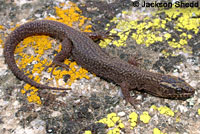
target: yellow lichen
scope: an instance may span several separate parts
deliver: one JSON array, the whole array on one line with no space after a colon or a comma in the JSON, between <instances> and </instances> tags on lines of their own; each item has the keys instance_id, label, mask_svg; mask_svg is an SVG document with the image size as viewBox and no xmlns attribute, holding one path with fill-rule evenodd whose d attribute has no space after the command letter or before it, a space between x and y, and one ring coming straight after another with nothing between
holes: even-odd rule
<instances>
[{"instance_id":1,"label":"yellow lichen","mask_svg":"<svg viewBox=\"0 0 200 134\"><path fill-rule=\"evenodd\" d=\"M162 133L158 128L154 128L153 130L153 134L168 134L166 133Z\"/></svg>"},{"instance_id":2,"label":"yellow lichen","mask_svg":"<svg viewBox=\"0 0 200 134\"><path fill-rule=\"evenodd\" d=\"M174 116L174 112L169 108L166 106L157 107L154 105L152 105L151 108L155 109L153 110L158 110L160 113L168 116L172 116L173 117Z\"/></svg>"},{"instance_id":3,"label":"yellow lichen","mask_svg":"<svg viewBox=\"0 0 200 134\"><path fill-rule=\"evenodd\" d=\"M137 124L138 114L134 112L132 112L129 116L129 120L131 124L131 129L133 129Z\"/></svg>"},{"instance_id":4,"label":"yellow lichen","mask_svg":"<svg viewBox=\"0 0 200 134\"><path fill-rule=\"evenodd\" d=\"M84 134L92 134L92 132L88 130L83 133Z\"/></svg>"},{"instance_id":5,"label":"yellow lichen","mask_svg":"<svg viewBox=\"0 0 200 134\"><path fill-rule=\"evenodd\" d=\"M144 123L149 123L149 122L151 118L148 113L147 111L146 111L141 114L143 115L140 115L140 120Z\"/></svg>"},{"instance_id":6,"label":"yellow lichen","mask_svg":"<svg viewBox=\"0 0 200 134\"><path fill-rule=\"evenodd\" d=\"M169 108L166 106L162 107L159 107L158 110L161 114L164 114L170 116L174 116L174 112Z\"/></svg>"},{"instance_id":7,"label":"yellow lichen","mask_svg":"<svg viewBox=\"0 0 200 134\"><path fill-rule=\"evenodd\" d=\"M164 35L164 36L167 41L170 37L171 39L171 34L167 33L165 34Z\"/></svg>"},{"instance_id":8,"label":"yellow lichen","mask_svg":"<svg viewBox=\"0 0 200 134\"><path fill-rule=\"evenodd\" d=\"M176 117L176 122L180 122L180 117Z\"/></svg>"},{"instance_id":9,"label":"yellow lichen","mask_svg":"<svg viewBox=\"0 0 200 134\"><path fill-rule=\"evenodd\" d=\"M118 133L120 134L120 129L124 128L125 127L121 120L120 121L120 117L118 117L116 113L111 113L107 115L107 118L104 118L96 122L97 123L102 123L107 125L110 129L107 134L118 134Z\"/></svg>"},{"instance_id":10,"label":"yellow lichen","mask_svg":"<svg viewBox=\"0 0 200 134\"><path fill-rule=\"evenodd\" d=\"M199 30L200 24L200 18L192 18L194 15L198 16L199 12L198 8L187 8L183 8L179 9L174 7L173 8L166 10L160 10L154 13L152 18L148 17L143 18L143 21L139 20L127 20L115 17L111 22L113 22L117 24L115 30L110 30L113 32L110 34L115 34L119 36L119 40L109 41L111 40L101 41L100 46L105 48L108 44L112 44L118 46L126 46L126 40L128 36L132 37L136 42L138 44L146 45L147 47L157 42L162 42L166 41L170 47L177 49L177 47L179 51L183 51L187 53L191 53L191 50L184 46L188 44L188 40L192 38L192 35L184 33L182 34L184 35L176 35L180 37L180 41L177 42L174 38L172 41L168 39L172 37L170 33L168 33L169 29L167 28L170 27L165 25L173 21L174 25L175 25L174 30L180 31L184 31L182 29L190 30L197 34ZM158 14L163 12L167 13L166 14L166 18L162 20L160 20L160 15ZM162 53L166 56L168 56L172 54L167 52L166 53ZM125 10L124 15L127 14L127 10L126 12ZM166 32L159 32L161 31L165 30L164 31ZM129 31L134 31L135 32L131 32ZM130 35L128 34L133 33Z\"/></svg>"}]
</instances>

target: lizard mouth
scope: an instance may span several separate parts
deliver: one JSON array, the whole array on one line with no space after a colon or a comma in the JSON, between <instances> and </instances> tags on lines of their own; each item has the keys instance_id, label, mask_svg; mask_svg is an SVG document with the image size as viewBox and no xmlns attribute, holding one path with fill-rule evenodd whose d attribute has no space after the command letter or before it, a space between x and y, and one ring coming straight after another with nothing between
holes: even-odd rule
<instances>
[{"instance_id":1,"label":"lizard mouth","mask_svg":"<svg viewBox=\"0 0 200 134\"><path fill-rule=\"evenodd\" d=\"M188 93L174 94L168 94L170 95L163 97L165 98L174 99L185 100L191 97L194 93L195 92L186 92Z\"/></svg>"},{"instance_id":2,"label":"lizard mouth","mask_svg":"<svg viewBox=\"0 0 200 134\"><path fill-rule=\"evenodd\" d=\"M195 91L194 90L188 91L181 90L183 91L178 93L173 90L170 94L169 92L167 93L162 94L164 93L162 93L158 94L160 93L146 92L154 96L168 99L177 100L185 100L189 98L193 95Z\"/></svg>"}]
</instances>

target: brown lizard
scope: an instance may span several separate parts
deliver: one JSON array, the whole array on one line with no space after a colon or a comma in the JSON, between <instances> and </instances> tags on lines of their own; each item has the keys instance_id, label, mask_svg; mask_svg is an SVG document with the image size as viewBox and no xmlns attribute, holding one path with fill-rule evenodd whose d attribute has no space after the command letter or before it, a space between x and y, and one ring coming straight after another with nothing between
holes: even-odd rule
<instances>
[{"instance_id":1,"label":"brown lizard","mask_svg":"<svg viewBox=\"0 0 200 134\"><path fill-rule=\"evenodd\" d=\"M87 35L76 30L64 24L55 21L45 20L39 20L37 21L29 22L22 25L15 29L7 38L4 49L4 53L5 61L8 65L9 69L13 72L16 77L26 82L35 87L40 88L64 90L69 88L63 88L51 87L37 83L31 79L26 76L17 66L14 57L14 51L18 43L19 43L27 37L35 35L47 35L54 38L59 39L62 43L62 50L54 58L51 66L55 67L56 65L67 67L61 62L66 58L72 57L77 63L90 72L96 74L96 75L112 81L121 86L123 95L124 95L126 101L134 105L134 99L130 95L129 90L137 89L138 90L143 90L153 95L160 97L176 99L185 99L189 97L194 94L195 90L187 83L183 79L173 76L156 73L151 72L137 68L135 65L122 60L119 58L110 56L106 53L91 39Z\"/></svg>"}]
</instances>

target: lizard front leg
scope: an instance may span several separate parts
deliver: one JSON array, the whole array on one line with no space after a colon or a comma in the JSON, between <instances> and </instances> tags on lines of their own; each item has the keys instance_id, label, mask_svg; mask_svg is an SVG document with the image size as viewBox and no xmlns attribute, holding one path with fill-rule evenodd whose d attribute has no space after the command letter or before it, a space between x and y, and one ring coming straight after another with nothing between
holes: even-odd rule
<instances>
[{"instance_id":1,"label":"lizard front leg","mask_svg":"<svg viewBox=\"0 0 200 134\"><path fill-rule=\"evenodd\" d=\"M128 82L124 81L120 84L122 91L122 93L125 99L127 105L127 103L129 103L133 106L135 107L135 104L139 103L138 102L136 99L130 96L130 89L134 89L131 87L130 88L130 84Z\"/></svg>"},{"instance_id":2,"label":"lizard front leg","mask_svg":"<svg viewBox=\"0 0 200 134\"><path fill-rule=\"evenodd\" d=\"M51 64L50 65L45 67L45 71L46 70L50 67L52 67L52 69L50 75L52 78L53 69L54 71L55 67L60 66L64 68L69 69L69 66L63 63L63 62L65 59L70 57L71 55L72 46L72 42L67 38L66 38L61 42L62 46L61 51L55 56ZM88 32L84 32L84 34L87 34L93 41L106 38L110 35L107 35L103 33L96 33Z\"/></svg>"}]
</instances>

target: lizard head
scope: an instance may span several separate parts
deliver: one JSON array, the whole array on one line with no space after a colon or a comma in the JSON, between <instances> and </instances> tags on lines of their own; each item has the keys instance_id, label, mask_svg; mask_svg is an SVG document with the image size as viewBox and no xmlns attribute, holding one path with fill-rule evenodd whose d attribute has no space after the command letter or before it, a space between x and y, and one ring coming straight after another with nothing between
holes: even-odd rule
<instances>
[{"instance_id":1,"label":"lizard head","mask_svg":"<svg viewBox=\"0 0 200 134\"><path fill-rule=\"evenodd\" d=\"M193 87L192 87L186 82L182 79L174 76L166 75L158 75L158 79L155 80L147 85L151 84L152 85L154 89L148 89L148 87L146 88L147 92L148 92L153 95L165 98L174 99L186 99L190 97L194 94L195 90Z\"/></svg>"}]
</instances>

